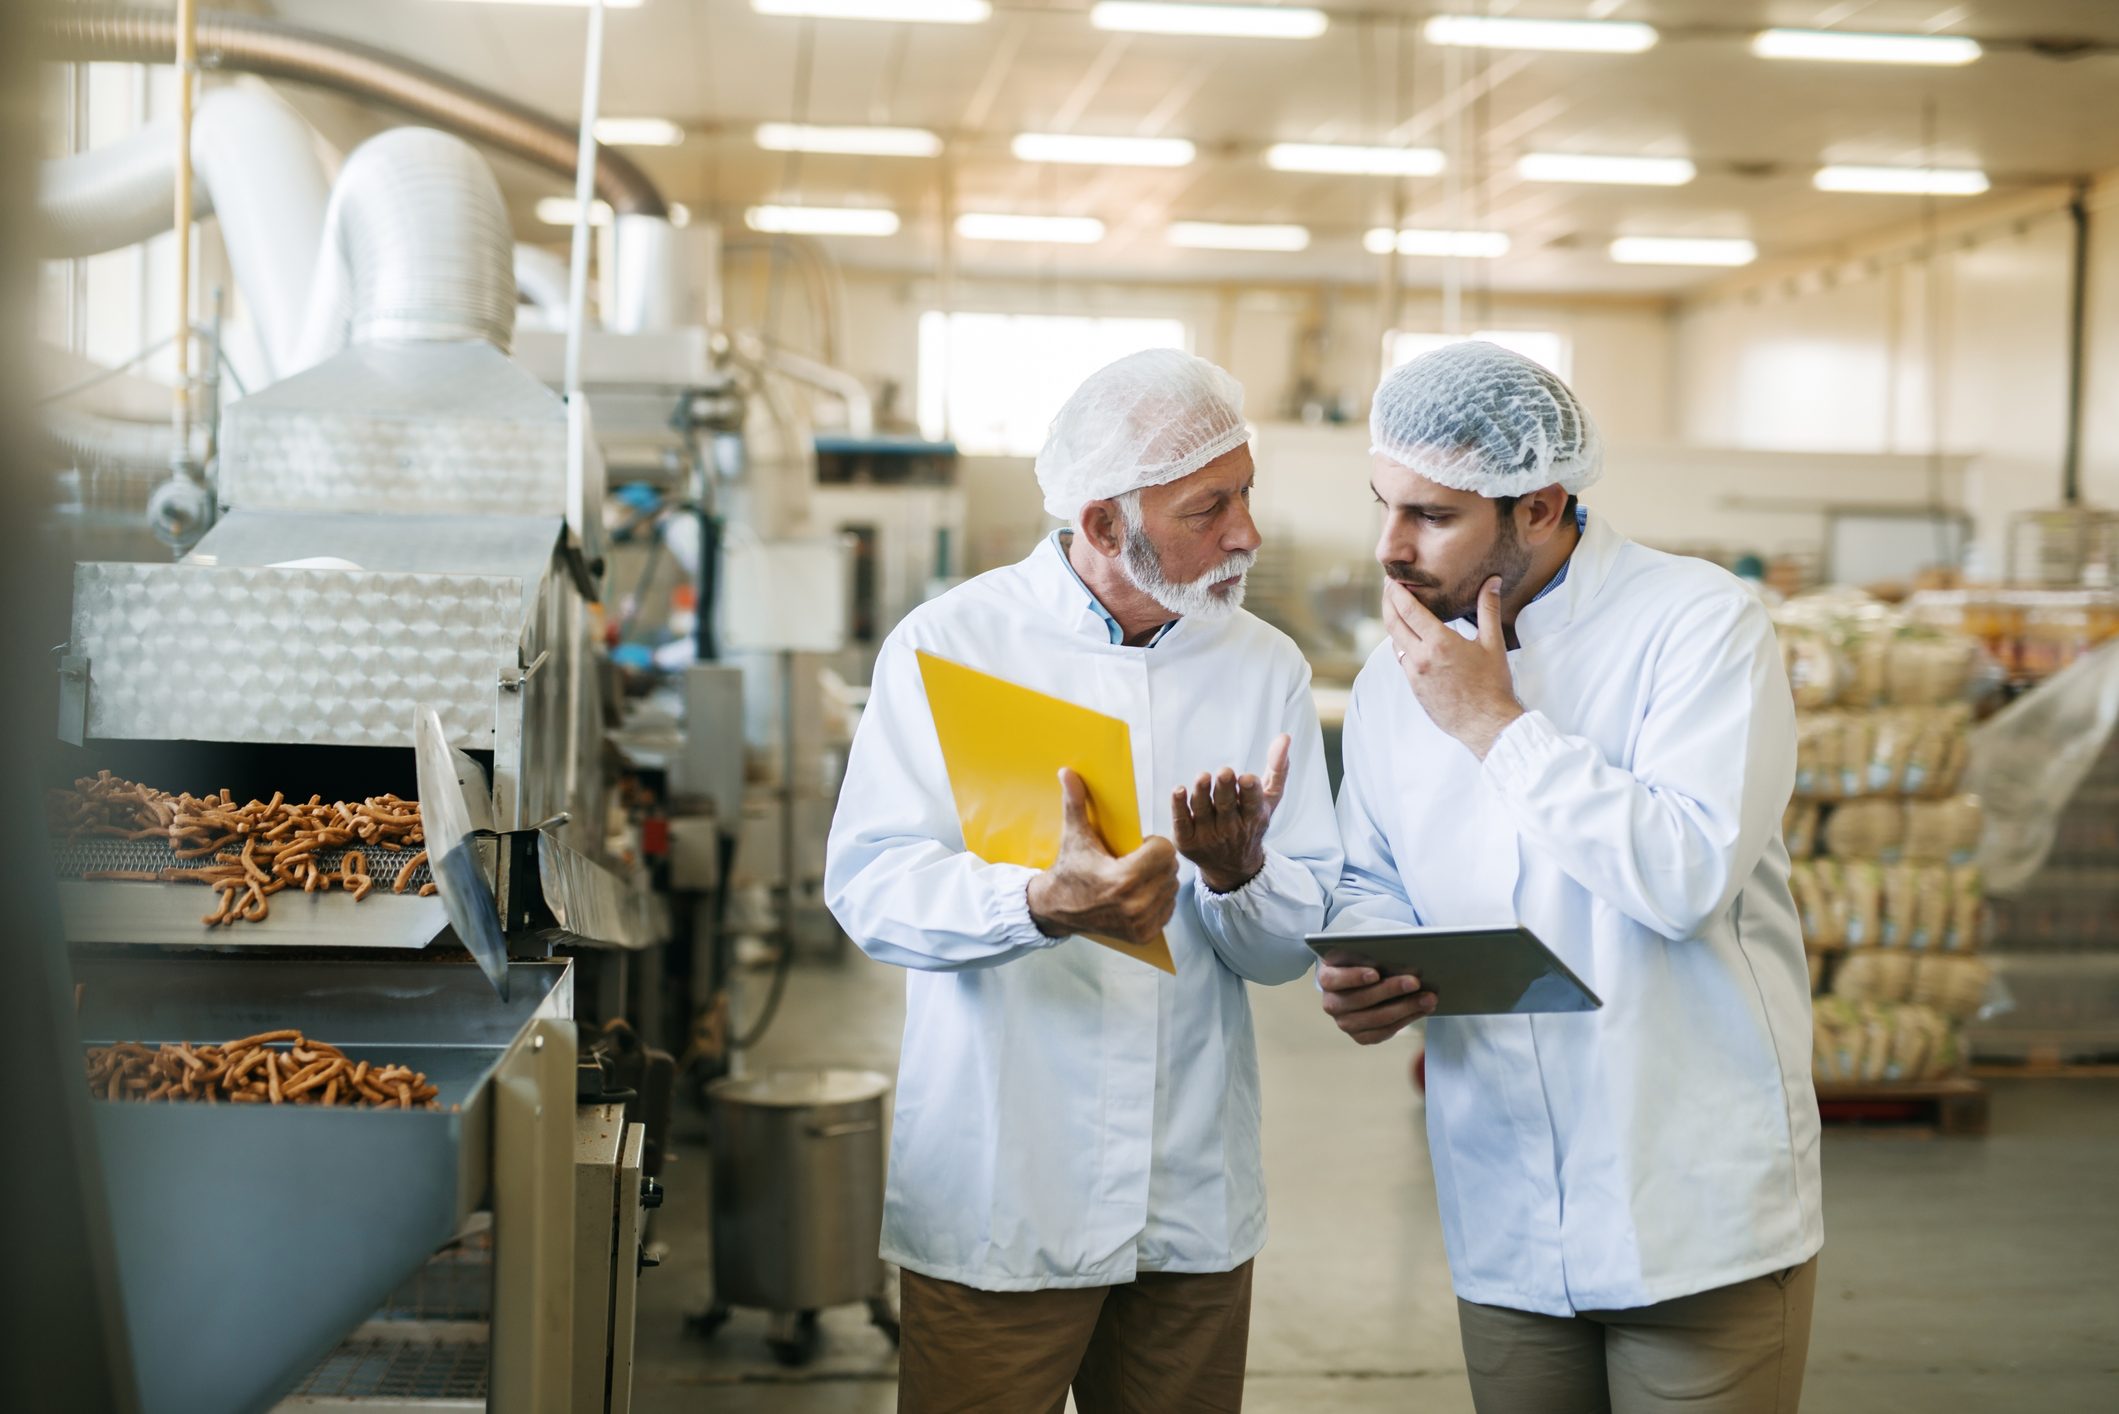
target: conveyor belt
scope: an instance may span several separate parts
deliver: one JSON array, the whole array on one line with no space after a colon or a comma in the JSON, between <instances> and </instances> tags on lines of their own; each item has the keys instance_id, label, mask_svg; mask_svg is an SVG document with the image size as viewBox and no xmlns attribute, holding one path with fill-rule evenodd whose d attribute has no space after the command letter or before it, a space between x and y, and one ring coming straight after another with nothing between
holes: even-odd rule
<instances>
[{"instance_id":1,"label":"conveyor belt","mask_svg":"<svg viewBox=\"0 0 2119 1414\"><path fill-rule=\"evenodd\" d=\"M165 839L128 840L111 837L85 837L71 842L54 838L50 845L53 874L61 879L80 879L89 874L110 871L158 873L166 869L198 869L226 863L212 856L179 860ZM318 850L315 857L323 868L336 872L347 854L358 848L379 892L389 892L402 865L422 851L351 845ZM432 875L424 862L415 871L407 885L408 892L432 880Z\"/></svg>"}]
</instances>

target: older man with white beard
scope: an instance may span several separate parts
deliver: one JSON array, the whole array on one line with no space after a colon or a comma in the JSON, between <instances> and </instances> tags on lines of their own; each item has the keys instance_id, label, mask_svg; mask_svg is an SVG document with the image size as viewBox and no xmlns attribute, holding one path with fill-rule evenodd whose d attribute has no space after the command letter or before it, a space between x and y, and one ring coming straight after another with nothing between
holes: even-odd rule
<instances>
[{"instance_id":1,"label":"older man with white beard","mask_svg":"<svg viewBox=\"0 0 2119 1414\"><path fill-rule=\"evenodd\" d=\"M900 1410L1063 1410L1071 1386L1080 1411L1239 1409L1248 1331L1251 1262L1266 1236L1256 1059L1245 982L1289 982L1308 969L1303 934L1321 927L1341 861L1306 664L1289 638L1240 610L1245 576L1261 541L1247 509L1254 475L1239 386L1220 368L1177 351L1137 353L1092 375L1061 409L1036 466L1048 511L1070 522L1017 564L982 575L908 615L882 649L829 841L825 890L836 917L868 955L910 970L882 1254L904 1270ZM1063 771L1053 790L1065 840L1049 870L985 861L967 852L914 650L927 651L1127 722L1140 818L1151 837L1128 855L1112 857L1088 818L1082 781ZM1165 931L1176 975L1075 936L1084 932L1141 942Z\"/></svg>"}]
</instances>

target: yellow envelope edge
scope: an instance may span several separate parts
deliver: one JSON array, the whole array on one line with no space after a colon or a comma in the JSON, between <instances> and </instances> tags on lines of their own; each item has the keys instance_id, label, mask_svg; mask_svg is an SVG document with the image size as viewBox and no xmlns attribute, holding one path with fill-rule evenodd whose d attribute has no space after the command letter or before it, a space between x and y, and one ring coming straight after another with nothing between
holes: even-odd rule
<instances>
[{"instance_id":1,"label":"yellow envelope edge","mask_svg":"<svg viewBox=\"0 0 2119 1414\"><path fill-rule=\"evenodd\" d=\"M1078 935L1129 957L1144 962L1174 977L1176 970L1165 935L1159 931L1151 940L1142 944L1134 944L1097 934Z\"/></svg>"}]
</instances>

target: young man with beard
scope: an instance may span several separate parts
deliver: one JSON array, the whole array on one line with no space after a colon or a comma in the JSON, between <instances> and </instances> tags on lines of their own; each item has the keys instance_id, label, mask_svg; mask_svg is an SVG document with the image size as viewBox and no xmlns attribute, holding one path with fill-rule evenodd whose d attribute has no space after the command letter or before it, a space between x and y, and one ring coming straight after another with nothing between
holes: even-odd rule
<instances>
[{"instance_id":1,"label":"young man with beard","mask_svg":"<svg viewBox=\"0 0 2119 1414\"><path fill-rule=\"evenodd\" d=\"M1232 1411L1241 1407L1252 1262L1266 1235L1256 1060L1245 982L1284 983L1307 972L1303 934L1322 926L1340 860L1307 666L1290 639L1241 610L1244 580L1261 542L1247 507L1254 474L1239 385L1218 367L1177 351L1136 353L1092 375L1060 410L1035 468L1049 512L1069 522L1018 564L983 575L912 612L884 644L827 849L826 897L845 930L871 957L909 969L882 1252L903 1270L900 1410L1062 1411L1071 1386L1082 1414L1138 1409ZM1049 870L986 862L967 852L914 653L920 649L1127 721L1145 844L1114 859L1094 832L1079 779L1063 771L1052 791L1065 842ZM1176 975L1073 936L1085 932L1143 941L1165 930Z\"/></svg>"},{"instance_id":2,"label":"young man with beard","mask_svg":"<svg viewBox=\"0 0 2119 1414\"><path fill-rule=\"evenodd\" d=\"M1476 341L1444 348L1392 372L1377 393L1371 419L1388 637L1357 679L1345 725L1345 774L1338 806L1347 863L1333 901L1334 932L1416 925L1528 925L1605 1003L1595 1013L1433 1018L1427 1027L1428 1134L1474 1404L1482 1414L1648 1414L1680 1407L1708 1414L1786 1414L1799 1404L1822 1231L1808 980L1779 825L1795 775L1794 710L1771 622L1741 582L1710 564L1633 545L1575 498L1602 473L1597 430L1562 380L1527 359ZM1325 1009L1354 1040L1373 1045L1438 1004L1415 979L1331 966L1320 971Z\"/></svg>"}]
</instances>

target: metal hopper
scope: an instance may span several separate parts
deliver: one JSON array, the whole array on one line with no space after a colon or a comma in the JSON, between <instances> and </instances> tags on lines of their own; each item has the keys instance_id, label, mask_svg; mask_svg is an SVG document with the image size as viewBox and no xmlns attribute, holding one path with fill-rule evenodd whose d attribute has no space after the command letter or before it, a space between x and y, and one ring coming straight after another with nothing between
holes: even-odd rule
<instances>
[{"instance_id":1,"label":"metal hopper","mask_svg":"<svg viewBox=\"0 0 2119 1414\"><path fill-rule=\"evenodd\" d=\"M341 1046L350 1057L412 1064L440 1087L440 1112L97 1102L94 1111L126 1318L146 1410L231 1413L267 1408L463 1225L488 1194L494 1148L495 1078L511 1048L536 1044L533 1022L572 1014L571 973L565 962L515 962L505 1002L472 967L426 962L308 961L297 967L265 958L77 958L82 1034L90 1043L220 1040L288 1026Z\"/></svg>"}]
</instances>

